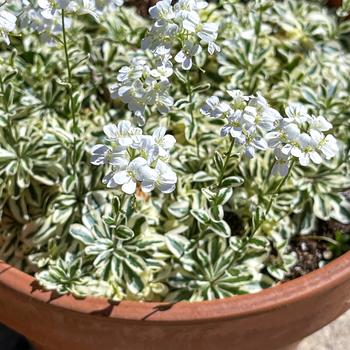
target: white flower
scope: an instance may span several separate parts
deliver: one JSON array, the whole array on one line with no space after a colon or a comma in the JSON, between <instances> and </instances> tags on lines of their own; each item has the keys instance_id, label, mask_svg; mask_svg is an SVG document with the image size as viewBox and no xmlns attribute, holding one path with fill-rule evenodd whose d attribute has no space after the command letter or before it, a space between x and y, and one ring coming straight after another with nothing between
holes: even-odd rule
<instances>
[{"instance_id":1,"label":"white flower","mask_svg":"<svg viewBox=\"0 0 350 350\"><path fill-rule=\"evenodd\" d=\"M125 66L121 67L119 71L118 70L117 80L121 82L130 81L136 80L141 78L143 74L144 70L144 66L140 64L134 64L136 65L129 66Z\"/></svg>"},{"instance_id":2,"label":"white flower","mask_svg":"<svg viewBox=\"0 0 350 350\"><path fill-rule=\"evenodd\" d=\"M192 57L193 57L199 54L202 50L201 46L190 41L186 40L185 44L182 49L183 50L179 51L175 57L175 61L182 64L182 68L185 70L190 70L192 66Z\"/></svg>"},{"instance_id":3,"label":"white flower","mask_svg":"<svg viewBox=\"0 0 350 350\"><path fill-rule=\"evenodd\" d=\"M38 0L38 6L42 9L41 14L45 19L53 20L56 16L58 16L57 10L67 9L69 5L71 5L74 3L70 0Z\"/></svg>"},{"instance_id":4,"label":"white flower","mask_svg":"<svg viewBox=\"0 0 350 350\"><path fill-rule=\"evenodd\" d=\"M218 97L217 96L213 96L208 98L203 106L200 111L203 115L213 118L220 118L226 113L230 110L230 108L228 104L220 101Z\"/></svg>"},{"instance_id":5,"label":"white flower","mask_svg":"<svg viewBox=\"0 0 350 350\"><path fill-rule=\"evenodd\" d=\"M164 21L168 21L176 17L171 4L172 0L163 0L158 2L153 6L149 8L149 13L151 17L152 18L158 20Z\"/></svg>"},{"instance_id":6,"label":"white flower","mask_svg":"<svg viewBox=\"0 0 350 350\"><path fill-rule=\"evenodd\" d=\"M177 18L181 17L182 18L187 18L192 11L197 11L206 8L209 4L205 1L191 0L179 0L174 6L175 12L177 16Z\"/></svg>"},{"instance_id":7,"label":"white flower","mask_svg":"<svg viewBox=\"0 0 350 350\"><path fill-rule=\"evenodd\" d=\"M154 138L150 135L144 135L141 140L139 146L140 155L147 160L147 162L150 166L154 167L156 163L160 156L160 148L155 142Z\"/></svg>"},{"instance_id":8,"label":"white flower","mask_svg":"<svg viewBox=\"0 0 350 350\"><path fill-rule=\"evenodd\" d=\"M169 193L173 192L176 186L177 178L176 174L167 164L160 160L159 160L155 168L156 176L154 179L144 180L142 183L142 188L144 192L151 192L154 188L158 188L162 193Z\"/></svg>"},{"instance_id":9,"label":"white flower","mask_svg":"<svg viewBox=\"0 0 350 350\"><path fill-rule=\"evenodd\" d=\"M146 91L144 98L144 103L148 105L155 106L159 113L164 114L168 113L170 109L174 102L173 98L169 94L170 83L167 79L163 79L159 81L152 79L147 79L145 87Z\"/></svg>"},{"instance_id":10,"label":"white flower","mask_svg":"<svg viewBox=\"0 0 350 350\"><path fill-rule=\"evenodd\" d=\"M21 28L29 28L39 33L41 37L41 40L50 44L54 44L55 43L53 39L52 34L56 34L61 33L62 29L62 20L60 11L54 10L49 9L51 8L43 9L39 7L35 8L34 9L32 5L28 5L24 7L20 17L20 24L19 22ZM66 29L71 28L72 21L70 17L65 17L65 25Z\"/></svg>"},{"instance_id":11,"label":"white flower","mask_svg":"<svg viewBox=\"0 0 350 350\"><path fill-rule=\"evenodd\" d=\"M8 33L12 32L15 30L17 17L13 15L13 14L6 10L0 9L0 33L4 40L7 45L11 44L8 36Z\"/></svg>"},{"instance_id":12,"label":"white flower","mask_svg":"<svg viewBox=\"0 0 350 350\"><path fill-rule=\"evenodd\" d=\"M171 193L175 188L177 179L176 175L166 163L169 162L169 151L174 147L176 140L172 135L167 135L165 128L159 127L154 130L152 135L142 135L142 130L138 128L133 127L130 122L123 120L116 125L112 124L105 125L104 129L109 145L99 144L95 145L91 150L92 157L90 162L95 165L110 165L113 169L105 176L102 181L108 188L115 188L120 186L122 191L127 194L134 194L138 185L146 192L148 192L156 188L165 193Z\"/></svg>"},{"instance_id":13,"label":"white flower","mask_svg":"<svg viewBox=\"0 0 350 350\"><path fill-rule=\"evenodd\" d=\"M150 15L155 21L147 36L142 40L141 45L142 49L149 49L156 55L160 55L162 51L171 49L178 42L183 43L184 39L192 43L192 47L185 47L190 45L186 44L177 56L176 61L182 64L183 69L189 70L192 65L191 57L199 53L200 47L198 41L208 45L208 51L211 55L216 51L221 51L215 41L218 35L218 25L214 23L202 23L200 18L199 11L205 8L208 4L207 2L194 0L180 0L173 7L170 0L161 0L149 10Z\"/></svg>"},{"instance_id":14,"label":"white flower","mask_svg":"<svg viewBox=\"0 0 350 350\"><path fill-rule=\"evenodd\" d=\"M321 152L327 160L328 159L333 158L338 152L339 151L335 137L333 135L329 134L325 137L323 133L313 130L311 130L310 134L312 139L316 144L317 149L321 151Z\"/></svg>"},{"instance_id":15,"label":"white flower","mask_svg":"<svg viewBox=\"0 0 350 350\"><path fill-rule=\"evenodd\" d=\"M159 153L161 157L165 157L168 156L168 152L173 148L176 142L176 140L174 136L167 134L166 133L166 128L162 127L157 127L153 132L152 136L154 140L155 144L159 146Z\"/></svg>"},{"instance_id":16,"label":"white flower","mask_svg":"<svg viewBox=\"0 0 350 350\"><path fill-rule=\"evenodd\" d=\"M127 103L129 111L135 112L137 111L143 114L146 106L145 100L145 96L146 92L143 83L139 80L134 81L136 82L132 82L125 85L120 86L117 90L117 94L126 105ZM113 89L112 91L112 97L116 96L115 95Z\"/></svg>"},{"instance_id":17,"label":"white flower","mask_svg":"<svg viewBox=\"0 0 350 350\"><path fill-rule=\"evenodd\" d=\"M154 78L162 80L165 79L169 78L173 73L173 70L172 65L167 62L161 63L163 64L157 65L157 67L151 70L150 75Z\"/></svg>"},{"instance_id":18,"label":"white flower","mask_svg":"<svg viewBox=\"0 0 350 350\"><path fill-rule=\"evenodd\" d=\"M319 131L327 131L331 129L332 128L332 124L326 120L323 116L317 116L319 117L313 116L310 124L311 129L313 129Z\"/></svg>"},{"instance_id":19,"label":"white flower","mask_svg":"<svg viewBox=\"0 0 350 350\"><path fill-rule=\"evenodd\" d=\"M237 142L242 145L246 156L251 159L254 158L255 154L255 150L262 150L264 151L268 149L268 145L266 140L261 136L254 132L250 134L249 135L249 131L248 130L248 134L236 138Z\"/></svg>"},{"instance_id":20,"label":"white flower","mask_svg":"<svg viewBox=\"0 0 350 350\"><path fill-rule=\"evenodd\" d=\"M103 129L108 139L108 140L117 142L120 146L125 147L131 146L136 144L140 141L140 137L142 133L142 129L132 127L130 121L123 120L116 125L112 124L105 125Z\"/></svg>"},{"instance_id":21,"label":"white flower","mask_svg":"<svg viewBox=\"0 0 350 350\"><path fill-rule=\"evenodd\" d=\"M240 90L227 90L227 92L230 96L232 99L231 104L233 109L236 110L238 109L243 110L246 106L246 105L250 98L249 96L244 95L242 91Z\"/></svg>"},{"instance_id":22,"label":"white flower","mask_svg":"<svg viewBox=\"0 0 350 350\"><path fill-rule=\"evenodd\" d=\"M310 160L316 164L320 164L322 161L322 159L318 153L315 148L315 143L309 135L305 133L302 133L299 138L299 142L301 150L301 154L298 156L300 164L304 166L305 166L309 165L310 161Z\"/></svg>"},{"instance_id":23,"label":"white flower","mask_svg":"<svg viewBox=\"0 0 350 350\"><path fill-rule=\"evenodd\" d=\"M122 191L127 194L131 194L135 193L138 182L155 180L155 172L148 166L147 162L148 161L141 157L138 157L133 160L126 166L117 171L110 177L106 183L107 187L113 188L119 186L121 186Z\"/></svg>"},{"instance_id":24,"label":"white flower","mask_svg":"<svg viewBox=\"0 0 350 350\"><path fill-rule=\"evenodd\" d=\"M275 109L269 107L267 104L265 105L260 104L261 100L256 99L258 98L254 98L250 100L248 106L244 109L243 113L243 117L247 123L247 128L251 129L252 128L256 129L260 129L265 132L271 131L274 128L276 120L282 119L280 115Z\"/></svg>"},{"instance_id":25,"label":"white flower","mask_svg":"<svg viewBox=\"0 0 350 350\"><path fill-rule=\"evenodd\" d=\"M244 121L242 115L242 111L238 110L236 110L229 115L228 120L228 124L224 126L221 130L221 136L225 136L229 134L234 138L241 138L243 133L243 125Z\"/></svg>"},{"instance_id":26,"label":"white flower","mask_svg":"<svg viewBox=\"0 0 350 350\"><path fill-rule=\"evenodd\" d=\"M164 114L168 113L174 102L173 98L169 95L170 83L167 77L172 75L173 72L171 63L169 60L169 55L164 50L161 56L157 57L156 64L156 68L151 69L146 56L133 58L130 66L121 67L117 77L118 82L110 86L111 94L113 98L119 97L123 102L127 104L128 108L135 116L139 125L145 124L145 112L147 106L156 108L159 113Z\"/></svg>"},{"instance_id":27,"label":"white flower","mask_svg":"<svg viewBox=\"0 0 350 350\"><path fill-rule=\"evenodd\" d=\"M125 158L125 149L120 147L112 149L111 147L102 144L98 144L93 146L91 150L92 157L90 162L94 165L101 165L108 164L112 165L116 167L121 167L126 166L127 162Z\"/></svg>"},{"instance_id":28,"label":"white flower","mask_svg":"<svg viewBox=\"0 0 350 350\"><path fill-rule=\"evenodd\" d=\"M216 23L204 23L197 27L197 34L203 41L207 43L215 41L216 37L217 39L218 31L218 24Z\"/></svg>"},{"instance_id":29,"label":"white flower","mask_svg":"<svg viewBox=\"0 0 350 350\"><path fill-rule=\"evenodd\" d=\"M288 117L284 119L284 122L289 123L293 122L298 124L299 125L303 124L304 123L310 119L310 117L306 109L302 104L298 103L293 103L289 105L288 105L286 109L285 110L287 116Z\"/></svg>"}]
</instances>

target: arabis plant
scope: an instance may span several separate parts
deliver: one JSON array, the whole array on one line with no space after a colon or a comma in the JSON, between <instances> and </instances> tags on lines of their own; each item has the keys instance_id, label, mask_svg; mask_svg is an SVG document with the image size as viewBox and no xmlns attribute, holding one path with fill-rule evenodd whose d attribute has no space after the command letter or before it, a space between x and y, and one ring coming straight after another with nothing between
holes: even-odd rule
<instances>
[{"instance_id":1,"label":"arabis plant","mask_svg":"<svg viewBox=\"0 0 350 350\"><path fill-rule=\"evenodd\" d=\"M0 258L36 277L43 288L82 297L90 295L116 299L152 301L209 300L256 292L290 278L299 256L292 249L306 235L309 240L327 242L335 257L349 248L349 238L341 232L322 234L326 221L335 222L341 228L350 223L350 205L346 190L350 188L349 142L350 28L348 21L338 21L335 15L313 2L285 1L220 1L216 3L197 0L159 1L149 9L149 19L141 18L133 8L122 6L123 0L17 0L0 3L0 33L3 39L0 66Z\"/></svg>"}]
</instances>

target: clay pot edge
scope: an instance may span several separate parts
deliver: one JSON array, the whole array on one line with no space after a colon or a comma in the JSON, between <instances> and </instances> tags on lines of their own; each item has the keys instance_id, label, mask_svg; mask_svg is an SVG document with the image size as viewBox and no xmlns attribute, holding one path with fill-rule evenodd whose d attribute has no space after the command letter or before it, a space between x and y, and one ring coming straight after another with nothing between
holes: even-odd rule
<instances>
[{"instance_id":1,"label":"clay pot edge","mask_svg":"<svg viewBox=\"0 0 350 350\"><path fill-rule=\"evenodd\" d=\"M178 303L156 302L123 301L119 302L111 301L103 298L89 297L82 299L77 299L71 295L55 296L53 292L44 291L37 289L35 279L31 276L5 263L0 260L0 297L1 295L1 287L13 290L27 297L29 302L34 299L38 302L49 304L53 307L57 307L85 314L99 315L98 310L109 310L107 314L101 312L101 316L124 321L173 323L180 322L203 322L245 317L254 314L258 314L273 309L287 307L300 300L309 299L317 294L321 295L331 289L335 288L350 279L350 251L325 266L304 276L264 290L257 293L237 296L210 301L194 302L183 301ZM350 298L346 304L350 309Z\"/></svg>"}]
</instances>

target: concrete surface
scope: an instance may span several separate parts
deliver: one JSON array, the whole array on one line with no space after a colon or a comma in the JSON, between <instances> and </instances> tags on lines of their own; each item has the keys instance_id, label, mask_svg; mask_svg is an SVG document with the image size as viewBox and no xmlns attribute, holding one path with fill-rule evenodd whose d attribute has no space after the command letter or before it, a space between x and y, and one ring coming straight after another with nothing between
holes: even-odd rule
<instances>
[{"instance_id":1,"label":"concrete surface","mask_svg":"<svg viewBox=\"0 0 350 350\"><path fill-rule=\"evenodd\" d=\"M350 350L350 309L348 312L330 324L302 341L296 350Z\"/></svg>"}]
</instances>

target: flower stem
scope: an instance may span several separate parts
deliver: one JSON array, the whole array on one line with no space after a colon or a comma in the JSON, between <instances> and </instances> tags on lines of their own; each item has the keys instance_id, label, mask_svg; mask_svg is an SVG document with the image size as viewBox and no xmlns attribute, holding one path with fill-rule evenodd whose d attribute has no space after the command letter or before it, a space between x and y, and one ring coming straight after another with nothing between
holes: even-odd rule
<instances>
[{"instance_id":1,"label":"flower stem","mask_svg":"<svg viewBox=\"0 0 350 350\"><path fill-rule=\"evenodd\" d=\"M65 16L64 9L62 9L61 17L62 19L62 23L63 41L65 56L68 76L70 104L71 113L73 122L73 156L71 160L72 164L73 172L74 175L76 175L76 161L77 161L76 157L77 149L76 151L77 146L77 142L76 137L78 127L77 124L77 120L75 112L73 96L72 85L72 75L69 58L67 40L66 33L65 20Z\"/></svg>"},{"instance_id":2,"label":"flower stem","mask_svg":"<svg viewBox=\"0 0 350 350\"><path fill-rule=\"evenodd\" d=\"M193 98L193 93L190 80L190 75L188 71L187 73L187 80L186 84L187 92L189 96L189 103L190 101L189 109L191 117L191 128L194 129L195 127L194 107ZM197 153L197 157L200 158L200 154L198 138L198 134L196 133L195 141Z\"/></svg>"},{"instance_id":3,"label":"flower stem","mask_svg":"<svg viewBox=\"0 0 350 350\"><path fill-rule=\"evenodd\" d=\"M277 198L279 193L281 189L288 179L291 173L295 163L295 159L293 159L290 166L287 174L280 182L276 189L271 196L270 200L267 206L265 213L263 217L255 228L251 235L252 238L254 235L258 230L261 226L264 221L266 220L267 216L270 211L275 198Z\"/></svg>"},{"instance_id":4,"label":"flower stem","mask_svg":"<svg viewBox=\"0 0 350 350\"><path fill-rule=\"evenodd\" d=\"M293 168L294 164L295 164L295 160L293 159L290 166L287 174L280 182L276 190L271 196L269 203L266 210L265 217L265 219L270 210L272 206L274 200L279 193L279 192L289 177Z\"/></svg>"},{"instance_id":5,"label":"flower stem","mask_svg":"<svg viewBox=\"0 0 350 350\"><path fill-rule=\"evenodd\" d=\"M234 138L232 138L231 141L228 152L227 152L225 161L222 169L220 173L218 184L218 188L220 188L224 177L225 173L229 160L230 159L234 144Z\"/></svg>"}]
</instances>

